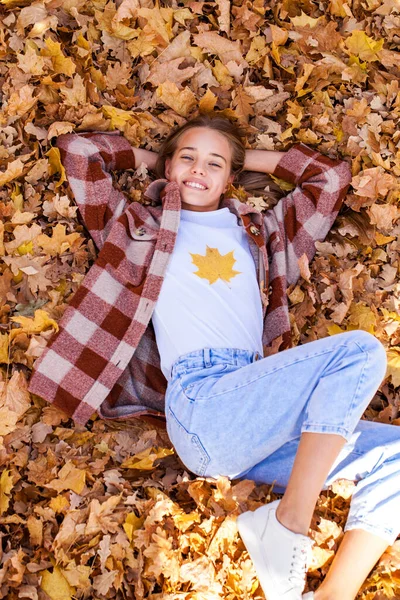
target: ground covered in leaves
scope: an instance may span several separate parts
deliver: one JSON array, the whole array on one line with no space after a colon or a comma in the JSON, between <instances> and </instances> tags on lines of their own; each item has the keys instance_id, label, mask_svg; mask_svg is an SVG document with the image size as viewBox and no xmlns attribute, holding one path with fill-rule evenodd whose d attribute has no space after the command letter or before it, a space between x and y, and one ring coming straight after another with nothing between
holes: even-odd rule
<instances>
[{"instance_id":1,"label":"ground covered in leaves","mask_svg":"<svg viewBox=\"0 0 400 600\"><path fill-rule=\"evenodd\" d=\"M235 529L236 515L274 498L272 488L239 481L197 479L180 464L164 431L157 431L137 421L121 425L92 419L87 428L78 427L38 397L31 398L26 389L32 366L52 335L68 303L95 258L94 246L77 220L77 214L54 143L57 135L70 131L119 130L133 144L155 151L171 127L200 112L221 112L247 128L249 148L285 150L299 140L333 157L342 157L352 165L353 183L340 217L311 265L302 265L302 280L289 290L295 344L359 327L376 335L388 349L388 376L364 417L399 426L400 344L399 254L400 96L400 6L397 0L280 0L264 1L128 0L0 0L0 342L0 450L1 598L43 600L134 598L201 600L263 598L253 568ZM344 481L320 496L311 528L316 543L307 588L317 588L341 540L353 484ZM400 545L398 541L382 558L359 594L367 600L400 597ZM150 177L143 164L134 171L115 174L115 183L133 200L138 200ZM238 188L236 195L264 210L270 203L269 195L248 197Z\"/></svg>"}]
</instances>

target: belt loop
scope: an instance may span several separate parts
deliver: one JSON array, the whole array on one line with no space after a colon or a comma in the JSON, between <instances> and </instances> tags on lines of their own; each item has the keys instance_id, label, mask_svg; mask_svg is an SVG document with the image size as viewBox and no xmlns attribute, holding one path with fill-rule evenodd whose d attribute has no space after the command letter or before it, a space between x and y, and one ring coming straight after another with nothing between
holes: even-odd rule
<instances>
[{"instance_id":1,"label":"belt loop","mask_svg":"<svg viewBox=\"0 0 400 600\"><path fill-rule=\"evenodd\" d=\"M210 348L203 348L204 366L207 367L213 366L212 365L210 358Z\"/></svg>"}]
</instances>

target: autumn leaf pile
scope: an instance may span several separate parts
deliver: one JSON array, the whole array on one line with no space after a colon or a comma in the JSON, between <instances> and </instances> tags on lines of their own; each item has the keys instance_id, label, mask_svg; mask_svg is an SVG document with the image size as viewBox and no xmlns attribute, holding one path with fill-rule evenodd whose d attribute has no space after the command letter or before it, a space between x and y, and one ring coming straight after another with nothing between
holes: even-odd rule
<instances>
[{"instance_id":1,"label":"autumn leaf pile","mask_svg":"<svg viewBox=\"0 0 400 600\"><path fill-rule=\"evenodd\" d=\"M50 600L121 598L176 600L254 599L263 597L251 562L235 529L236 515L274 498L272 486L196 478L185 470L172 449L166 433L136 421L120 424L92 419L86 428L77 426L56 409L26 391L33 362L41 354L71 298L96 257L94 245L81 226L54 140L61 133L89 130L122 132L131 144L155 151L172 127L201 112L219 111L247 128L249 148L285 150L299 140L332 157L344 158L352 165L353 183L340 217L312 263L301 262L302 280L288 290L294 343L305 342L342 331L361 328L375 334L386 346L389 360L388 376L366 413L368 419L400 425L398 387L400 383L399 187L400 165L400 6L397 0L290 0L217 2L132 0L0 0L0 367L0 514L1 536L0 598ZM315 544L307 589L317 588L341 540L353 484L341 481L320 496L311 529ZM400 597L400 546L398 542L382 557L358 596L367 600ZM141 190L151 181L143 163L135 170L114 174L115 184L133 200L141 200ZM263 210L269 205L268 197L247 197L240 188L234 193Z\"/></svg>"}]
</instances>

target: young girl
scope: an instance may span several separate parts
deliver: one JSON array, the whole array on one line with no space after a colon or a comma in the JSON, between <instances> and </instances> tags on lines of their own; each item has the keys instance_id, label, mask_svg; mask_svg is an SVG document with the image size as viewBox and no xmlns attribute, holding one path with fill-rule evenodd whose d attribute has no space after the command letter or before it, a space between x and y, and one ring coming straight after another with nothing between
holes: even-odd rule
<instances>
[{"instance_id":1,"label":"young girl","mask_svg":"<svg viewBox=\"0 0 400 600\"><path fill-rule=\"evenodd\" d=\"M360 330L322 339L263 358L270 344L289 347L290 331L285 290L299 278L298 259L305 254L310 260L315 252L314 241L324 239L338 212L350 180L347 163L332 160L300 143L286 153L245 150L239 130L223 118L199 117L173 132L163 144L157 162L154 153L129 148L125 138L108 134L68 134L57 139L64 166L81 213L99 249L99 256L72 300L60 324L60 330L37 363L29 388L85 423L96 407L104 417L156 414L157 402L145 393L150 389L165 397L165 415L169 436L183 463L196 475L212 477L248 478L260 483L277 482L277 489L285 492L282 499L238 516L238 528L268 600L301 599L311 541L307 535L319 491L339 478L357 480L345 534L325 582L308 598L353 600L366 576L389 544L393 543L400 531L400 432L396 427L359 420L386 373L386 356L382 346L372 335ZM226 189L243 169L273 174L296 185L294 190L264 215L235 199L223 197ZM112 188L109 168L129 168L142 161L167 178L151 183L146 195L158 202L158 206L128 205L123 195ZM166 390L159 381L160 368L165 378Z\"/></svg>"}]
</instances>

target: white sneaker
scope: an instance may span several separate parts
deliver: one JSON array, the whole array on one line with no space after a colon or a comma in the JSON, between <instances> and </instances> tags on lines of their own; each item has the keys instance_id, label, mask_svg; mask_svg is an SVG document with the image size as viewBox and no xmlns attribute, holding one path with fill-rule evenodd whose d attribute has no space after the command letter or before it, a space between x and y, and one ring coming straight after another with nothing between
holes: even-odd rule
<instances>
[{"instance_id":1,"label":"white sneaker","mask_svg":"<svg viewBox=\"0 0 400 600\"><path fill-rule=\"evenodd\" d=\"M279 500L260 507L256 510L243 513L237 518L237 526L240 534L254 565L259 581L267 600L301 600L304 587L307 564L313 543L310 538L301 534L296 534L280 524L276 517L276 510L279 504Z\"/></svg>"}]
</instances>

